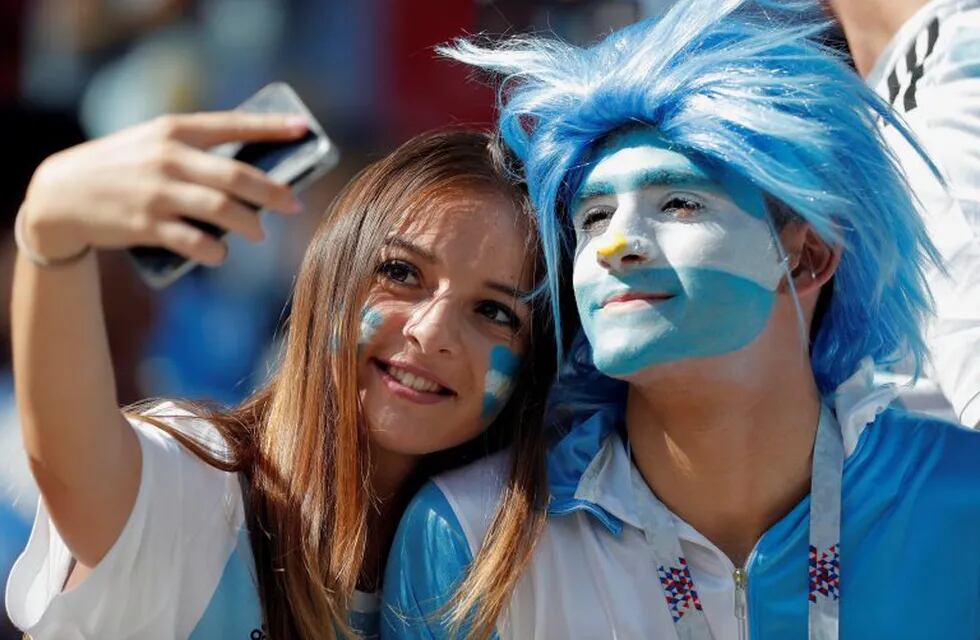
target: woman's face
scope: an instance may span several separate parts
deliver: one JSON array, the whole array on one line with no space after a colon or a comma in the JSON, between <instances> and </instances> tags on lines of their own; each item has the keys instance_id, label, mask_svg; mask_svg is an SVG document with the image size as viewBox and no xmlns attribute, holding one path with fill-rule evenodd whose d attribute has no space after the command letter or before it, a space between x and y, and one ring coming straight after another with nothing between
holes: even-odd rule
<instances>
[{"instance_id":1,"label":"woman's face","mask_svg":"<svg viewBox=\"0 0 980 640\"><path fill-rule=\"evenodd\" d=\"M506 197L491 191L460 188L412 215L384 245L374 282L362 311L358 347L358 378L360 398L373 443L382 449L400 454L421 455L453 447L474 438L488 426L508 399L528 342L531 308L523 301L532 284L525 240L529 232Z\"/></svg>"}]
</instances>

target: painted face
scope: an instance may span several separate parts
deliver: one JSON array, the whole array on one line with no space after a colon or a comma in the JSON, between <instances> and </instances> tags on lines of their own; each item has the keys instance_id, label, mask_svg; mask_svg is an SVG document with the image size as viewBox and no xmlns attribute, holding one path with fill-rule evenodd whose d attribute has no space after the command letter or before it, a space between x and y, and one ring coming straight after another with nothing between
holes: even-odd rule
<instances>
[{"instance_id":1,"label":"painted face","mask_svg":"<svg viewBox=\"0 0 980 640\"><path fill-rule=\"evenodd\" d=\"M360 324L358 381L363 409L374 443L391 452L418 455L446 449L472 439L490 424L509 398L528 340L530 309L522 298L532 285L526 263L525 240L526 234L511 204L498 194L460 190L412 217L384 246L375 283L367 299Z\"/></svg>"},{"instance_id":2,"label":"painted face","mask_svg":"<svg viewBox=\"0 0 980 640\"><path fill-rule=\"evenodd\" d=\"M688 157L668 149L653 130L635 130L611 140L585 178L572 207L577 241L573 280L578 309L599 370L613 377L627 377L649 367L685 359L717 356L744 348L760 334L769 319L782 273L777 247L766 218L762 192L744 180L730 176L711 176Z\"/></svg>"}]
</instances>

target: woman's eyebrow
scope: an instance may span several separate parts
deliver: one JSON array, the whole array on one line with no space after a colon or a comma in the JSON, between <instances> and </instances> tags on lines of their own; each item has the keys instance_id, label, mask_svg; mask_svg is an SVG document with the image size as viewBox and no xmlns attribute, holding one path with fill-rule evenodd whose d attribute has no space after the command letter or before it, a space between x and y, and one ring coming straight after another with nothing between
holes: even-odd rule
<instances>
[{"instance_id":1,"label":"woman's eyebrow","mask_svg":"<svg viewBox=\"0 0 980 640\"><path fill-rule=\"evenodd\" d=\"M397 247L405 250L431 263L437 262L436 256L430 251L421 247L402 237L396 236L391 236L385 240L385 245Z\"/></svg>"}]
</instances>

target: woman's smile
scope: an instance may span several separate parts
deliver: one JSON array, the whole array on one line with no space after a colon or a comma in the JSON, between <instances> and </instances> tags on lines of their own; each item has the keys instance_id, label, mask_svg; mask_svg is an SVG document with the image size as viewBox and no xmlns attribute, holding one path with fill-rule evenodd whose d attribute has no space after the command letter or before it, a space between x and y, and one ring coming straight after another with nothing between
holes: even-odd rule
<instances>
[{"instance_id":1,"label":"woman's smile","mask_svg":"<svg viewBox=\"0 0 980 640\"><path fill-rule=\"evenodd\" d=\"M373 358L371 363L383 382L384 386L397 396L421 404L433 404L452 399L457 395L455 391L435 381L429 373L422 370L417 366L401 362L395 363Z\"/></svg>"}]
</instances>

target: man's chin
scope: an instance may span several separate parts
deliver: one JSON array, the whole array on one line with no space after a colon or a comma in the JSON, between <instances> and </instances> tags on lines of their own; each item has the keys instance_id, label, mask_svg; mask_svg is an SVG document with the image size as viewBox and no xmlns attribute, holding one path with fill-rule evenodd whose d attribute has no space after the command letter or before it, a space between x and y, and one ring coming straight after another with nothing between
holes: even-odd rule
<instances>
[{"instance_id":1,"label":"man's chin","mask_svg":"<svg viewBox=\"0 0 980 640\"><path fill-rule=\"evenodd\" d=\"M630 377L641 372L646 369L659 363L658 352L662 350L658 340L631 340L627 339L618 340L613 344L603 344L593 352L593 360L596 367L603 374L613 378L626 380Z\"/></svg>"}]
</instances>

